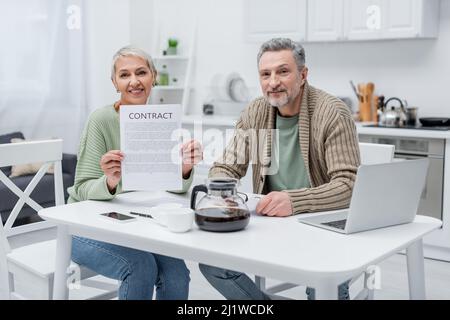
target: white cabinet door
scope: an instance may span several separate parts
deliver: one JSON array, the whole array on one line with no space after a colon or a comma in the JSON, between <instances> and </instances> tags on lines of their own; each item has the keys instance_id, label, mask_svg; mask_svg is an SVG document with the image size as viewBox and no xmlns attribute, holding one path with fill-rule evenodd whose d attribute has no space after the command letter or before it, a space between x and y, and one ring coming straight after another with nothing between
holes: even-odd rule
<instances>
[{"instance_id":1,"label":"white cabinet door","mask_svg":"<svg viewBox=\"0 0 450 320\"><path fill-rule=\"evenodd\" d=\"M314 0L312 1L308 1L308 20L307 37L308 41L333 41L342 40L343 36L343 0Z\"/></svg>"},{"instance_id":2,"label":"white cabinet door","mask_svg":"<svg viewBox=\"0 0 450 320\"><path fill-rule=\"evenodd\" d=\"M344 7L344 38L350 40L360 40L379 39L382 35L382 28L384 16L383 13L383 0L345 0Z\"/></svg>"},{"instance_id":3,"label":"white cabinet door","mask_svg":"<svg viewBox=\"0 0 450 320\"><path fill-rule=\"evenodd\" d=\"M247 40L251 42L263 42L275 37L286 37L298 41L304 41L306 33L306 0L247 0L243 1L244 7L244 26Z\"/></svg>"},{"instance_id":4,"label":"white cabinet door","mask_svg":"<svg viewBox=\"0 0 450 320\"><path fill-rule=\"evenodd\" d=\"M421 19L422 15L422 0L384 0L384 6L386 18L385 25L383 29L383 38L406 38L419 37L421 34L421 29L422 23Z\"/></svg>"}]
</instances>

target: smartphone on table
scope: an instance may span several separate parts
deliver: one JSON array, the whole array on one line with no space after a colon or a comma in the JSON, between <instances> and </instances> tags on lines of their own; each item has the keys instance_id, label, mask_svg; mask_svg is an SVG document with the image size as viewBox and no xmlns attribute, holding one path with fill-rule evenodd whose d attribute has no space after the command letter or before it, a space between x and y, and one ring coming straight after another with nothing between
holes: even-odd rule
<instances>
[{"instance_id":1,"label":"smartphone on table","mask_svg":"<svg viewBox=\"0 0 450 320\"><path fill-rule=\"evenodd\" d=\"M118 222L129 222L135 220L137 220L136 217L135 217L117 212L109 212L105 213L102 213L101 216L111 219L112 219Z\"/></svg>"}]
</instances>

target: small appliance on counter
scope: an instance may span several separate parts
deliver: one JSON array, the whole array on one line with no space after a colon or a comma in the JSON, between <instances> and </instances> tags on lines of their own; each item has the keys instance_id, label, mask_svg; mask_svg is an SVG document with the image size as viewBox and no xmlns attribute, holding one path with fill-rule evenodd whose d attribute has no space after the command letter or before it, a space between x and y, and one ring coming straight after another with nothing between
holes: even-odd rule
<instances>
[{"instance_id":1,"label":"small appliance on counter","mask_svg":"<svg viewBox=\"0 0 450 320\"><path fill-rule=\"evenodd\" d=\"M404 127L407 123L407 118L406 113L403 102L399 98L393 97L385 101L384 107L384 111L381 115L379 120L379 124L388 127ZM393 106L389 107L389 103L392 101L397 101L400 107L396 108Z\"/></svg>"}]
</instances>

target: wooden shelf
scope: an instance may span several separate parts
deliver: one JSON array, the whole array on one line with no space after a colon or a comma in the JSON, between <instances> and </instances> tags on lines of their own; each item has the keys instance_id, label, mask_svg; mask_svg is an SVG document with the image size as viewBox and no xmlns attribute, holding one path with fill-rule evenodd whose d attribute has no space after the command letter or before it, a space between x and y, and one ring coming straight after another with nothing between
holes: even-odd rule
<instances>
[{"instance_id":1,"label":"wooden shelf","mask_svg":"<svg viewBox=\"0 0 450 320\"><path fill-rule=\"evenodd\" d=\"M179 54L173 55L162 55L163 50L165 50L167 45L167 36L161 30L161 22L157 22L154 34L154 43L153 47L155 51L153 55L153 59L159 72L165 69L169 76L169 85L158 85L153 88L153 92L151 100L156 104L181 104L184 115L188 109L188 104L190 100L190 94L192 91L191 84L191 80L193 69L193 61L197 30L197 24L195 20L192 26L191 39L184 38L180 41L187 46ZM173 34L170 36L178 36Z\"/></svg>"}]
</instances>

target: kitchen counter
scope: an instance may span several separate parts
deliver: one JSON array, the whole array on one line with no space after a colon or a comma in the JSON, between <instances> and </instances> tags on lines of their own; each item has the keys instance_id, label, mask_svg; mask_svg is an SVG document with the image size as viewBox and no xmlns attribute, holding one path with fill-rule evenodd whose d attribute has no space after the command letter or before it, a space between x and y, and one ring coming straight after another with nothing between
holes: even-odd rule
<instances>
[{"instance_id":1,"label":"kitchen counter","mask_svg":"<svg viewBox=\"0 0 450 320\"><path fill-rule=\"evenodd\" d=\"M356 123L357 131L358 134L368 134L373 135L392 136L401 137L424 138L447 139L450 139L450 131L430 130L413 129L391 128L387 128L367 127L370 123L360 123Z\"/></svg>"},{"instance_id":2,"label":"kitchen counter","mask_svg":"<svg viewBox=\"0 0 450 320\"><path fill-rule=\"evenodd\" d=\"M356 122L357 132L359 134L367 134L374 135L391 136L425 138L446 139L450 139L450 131L429 130L411 129L387 128L367 127L367 125L374 124L369 122ZM205 116L207 115L184 115L182 121L183 124L189 125L200 124L204 126L209 126L234 127L238 119L235 117L215 115Z\"/></svg>"}]
</instances>

